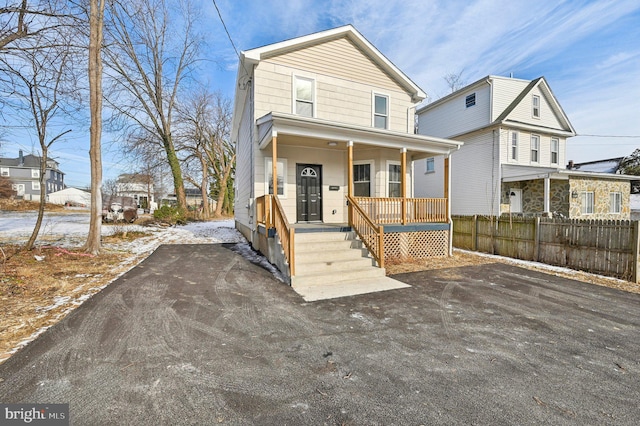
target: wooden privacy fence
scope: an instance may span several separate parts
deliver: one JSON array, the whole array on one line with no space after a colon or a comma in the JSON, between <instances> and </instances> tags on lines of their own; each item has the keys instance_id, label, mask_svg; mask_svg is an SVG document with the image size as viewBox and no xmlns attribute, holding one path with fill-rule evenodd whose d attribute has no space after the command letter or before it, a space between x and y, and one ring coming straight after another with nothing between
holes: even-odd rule
<instances>
[{"instance_id":1,"label":"wooden privacy fence","mask_svg":"<svg viewBox=\"0 0 640 426\"><path fill-rule=\"evenodd\" d=\"M476 216L452 216L453 224L453 246L458 248L495 254L519 259L536 261L552 265L561 266L620 278L640 283L640 266L639 262L640 240L638 221L584 220L538 218L520 218Z\"/></svg>"}]
</instances>

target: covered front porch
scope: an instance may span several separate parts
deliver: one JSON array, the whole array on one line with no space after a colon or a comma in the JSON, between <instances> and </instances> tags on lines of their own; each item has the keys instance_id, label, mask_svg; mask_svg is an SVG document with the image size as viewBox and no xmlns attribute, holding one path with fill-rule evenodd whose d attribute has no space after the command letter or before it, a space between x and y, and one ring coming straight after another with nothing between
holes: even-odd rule
<instances>
[{"instance_id":1,"label":"covered front porch","mask_svg":"<svg viewBox=\"0 0 640 426\"><path fill-rule=\"evenodd\" d=\"M315 119L272 113L258 120L259 148L265 159L265 175L264 193L255 198L255 219L262 238L275 238L282 249L284 257L282 264L292 278L296 275L296 233L301 232L320 232L331 227L354 232L378 267L383 269L386 262L391 262L449 255L450 249L449 154L460 146L457 142L377 129L338 125ZM445 198L413 198L414 161L436 155L446 155L443 183Z\"/></svg>"}]
</instances>

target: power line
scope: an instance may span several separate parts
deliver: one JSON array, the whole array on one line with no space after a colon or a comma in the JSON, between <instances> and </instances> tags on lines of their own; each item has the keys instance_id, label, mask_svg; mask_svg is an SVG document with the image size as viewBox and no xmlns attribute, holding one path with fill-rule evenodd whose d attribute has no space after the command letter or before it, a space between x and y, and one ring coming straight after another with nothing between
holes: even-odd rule
<instances>
[{"instance_id":1,"label":"power line","mask_svg":"<svg viewBox=\"0 0 640 426\"><path fill-rule=\"evenodd\" d=\"M576 136L594 137L611 138L640 138L640 135L605 135L585 134L576 134Z\"/></svg>"},{"instance_id":2,"label":"power line","mask_svg":"<svg viewBox=\"0 0 640 426\"><path fill-rule=\"evenodd\" d=\"M238 58L240 63L242 64L241 58L238 50L235 45L224 21L220 11L217 5L216 0L212 0L214 6L225 31L232 46ZM246 69L245 67L245 71L248 75L249 74ZM242 65L243 67L244 69L244 65Z\"/></svg>"}]
</instances>

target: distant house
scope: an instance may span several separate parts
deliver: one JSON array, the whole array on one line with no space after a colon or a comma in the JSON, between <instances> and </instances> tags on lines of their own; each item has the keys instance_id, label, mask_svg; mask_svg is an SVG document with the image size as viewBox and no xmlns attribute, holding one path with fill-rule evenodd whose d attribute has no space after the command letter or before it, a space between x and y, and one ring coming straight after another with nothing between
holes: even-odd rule
<instances>
[{"instance_id":1,"label":"distant house","mask_svg":"<svg viewBox=\"0 0 640 426\"><path fill-rule=\"evenodd\" d=\"M81 207L91 207L91 192L85 191L75 188L67 188L65 189L48 194L46 198L49 203L68 206Z\"/></svg>"},{"instance_id":2,"label":"distant house","mask_svg":"<svg viewBox=\"0 0 640 426\"><path fill-rule=\"evenodd\" d=\"M24 155L21 149L17 158L0 158L0 175L9 178L12 182L12 187L17 197L27 200L38 200L42 190L47 194L64 189L64 174L59 168L59 163L51 158L47 159L43 186L41 183L40 174L42 157L30 154Z\"/></svg>"},{"instance_id":3,"label":"distant house","mask_svg":"<svg viewBox=\"0 0 640 426\"><path fill-rule=\"evenodd\" d=\"M498 215L508 213L531 216L549 216L554 215L582 219L630 219L630 182L634 177L593 170L586 163L579 168L566 169L566 140L577 133L543 76L532 81L494 76L487 76L443 98L417 109L419 133L463 141L465 145L451 158L451 208L454 215ZM422 161L416 168L416 194L423 197L442 197L441 179L445 170L443 157L436 156Z\"/></svg>"},{"instance_id":4,"label":"distant house","mask_svg":"<svg viewBox=\"0 0 640 426\"><path fill-rule=\"evenodd\" d=\"M120 174L116 181L116 196L132 197L139 208L148 209L155 203L153 178L149 175L145 174Z\"/></svg>"},{"instance_id":5,"label":"distant house","mask_svg":"<svg viewBox=\"0 0 640 426\"><path fill-rule=\"evenodd\" d=\"M609 159L592 161L588 162L576 163L570 160L567 165L567 169L572 170L577 170L585 172L606 173L618 173L621 161L626 157L618 157Z\"/></svg>"}]
</instances>

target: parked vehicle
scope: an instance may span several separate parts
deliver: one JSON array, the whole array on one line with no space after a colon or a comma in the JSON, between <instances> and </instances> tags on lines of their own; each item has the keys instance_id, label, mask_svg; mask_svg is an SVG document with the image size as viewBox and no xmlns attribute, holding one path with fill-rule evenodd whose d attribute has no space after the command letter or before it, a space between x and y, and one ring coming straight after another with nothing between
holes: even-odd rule
<instances>
[{"instance_id":1,"label":"parked vehicle","mask_svg":"<svg viewBox=\"0 0 640 426\"><path fill-rule=\"evenodd\" d=\"M105 201L102 214L102 220L104 223L115 222L122 222L133 223L138 217L137 206L132 197L117 197L104 197Z\"/></svg>"}]
</instances>

